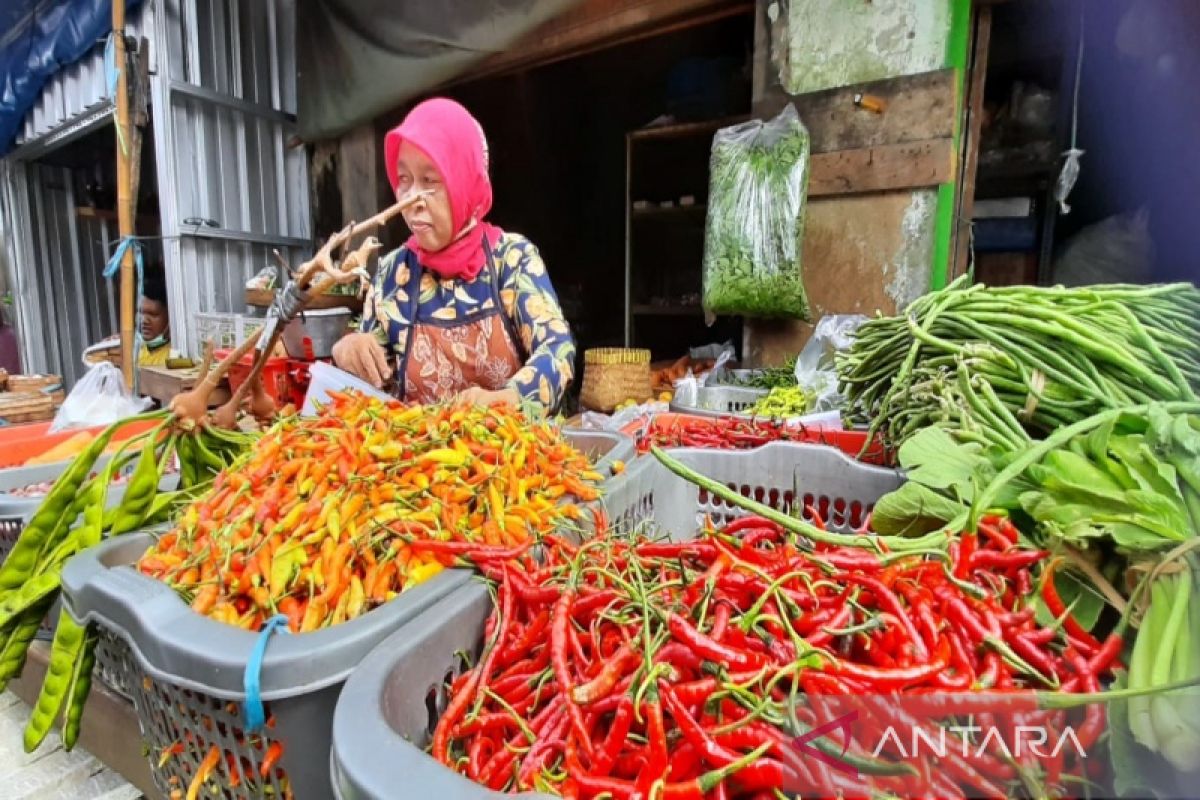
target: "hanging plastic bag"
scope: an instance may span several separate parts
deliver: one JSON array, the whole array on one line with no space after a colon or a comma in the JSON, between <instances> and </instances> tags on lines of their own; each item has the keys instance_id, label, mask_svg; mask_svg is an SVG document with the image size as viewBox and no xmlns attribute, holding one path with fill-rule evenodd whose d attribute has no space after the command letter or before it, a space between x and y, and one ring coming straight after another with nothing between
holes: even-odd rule
<instances>
[{"instance_id":1,"label":"hanging plastic bag","mask_svg":"<svg viewBox=\"0 0 1200 800\"><path fill-rule=\"evenodd\" d=\"M847 315L825 315L817 324L811 337L801 351L796 361L795 372L798 385L807 392L816 396L809 412L822 412L840 409L844 402L838 391L838 378L835 365L835 354L848 350L852 344L855 332L869 318L859 314Z\"/></svg>"},{"instance_id":2,"label":"hanging plastic bag","mask_svg":"<svg viewBox=\"0 0 1200 800\"><path fill-rule=\"evenodd\" d=\"M704 249L703 305L711 315L739 315L758 318L809 318L809 309L801 272L801 251L809 167L809 135L793 106L789 105L771 121L754 120L716 132L710 154L710 186Z\"/></svg>"},{"instance_id":3,"label":"hanging plastic bag","mask_svg":"<svg viewBox=\"0 0 1200 800\"><path fill-rule=\"evenodd\" d=\"M78 427L105 426L124 418L138 414L146 410L152 403L152 399L135 397L126 387L121 371L109 361L94 364L75 386L62 404L49 429L50 433Z\"/></svg>"}]
</instances>

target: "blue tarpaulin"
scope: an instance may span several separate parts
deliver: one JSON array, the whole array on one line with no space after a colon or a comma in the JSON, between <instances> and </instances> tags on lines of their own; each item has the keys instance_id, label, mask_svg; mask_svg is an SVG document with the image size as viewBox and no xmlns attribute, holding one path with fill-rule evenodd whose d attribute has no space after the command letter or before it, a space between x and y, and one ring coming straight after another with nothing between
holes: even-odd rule
<instances>
[{"instance_id":1,"label":"blue tarpaulin","mask_svg":"<svg viewBox=\"0 0 1200 800\"><path fill-rule=\"evenodd\" d=\"M111 0L4 0L0 5L0 82L0 156L10 150L25 115L35 103L46 81L58 71L80 59L107 36L111 30L112 14ZM140 7L142 0L127 0L127 14Z\"/></svg>"}]
</instances>

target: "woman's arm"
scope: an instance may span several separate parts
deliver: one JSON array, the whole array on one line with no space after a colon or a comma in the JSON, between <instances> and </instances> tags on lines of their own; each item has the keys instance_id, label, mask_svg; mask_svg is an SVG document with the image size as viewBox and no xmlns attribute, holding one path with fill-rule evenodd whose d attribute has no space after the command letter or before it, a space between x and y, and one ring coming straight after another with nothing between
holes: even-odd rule
<instances>
[{"instance_id":1,"label":"woman's arm","mask_svg":"<svg viewBox=\"0 0 1200 800\"><path fill-rule=\"evenodd\" d=\"M575 344L543 262L535 246L523 238L513 242L505 253L501 275L501 295L507 312L513 320L528 358L524 365L507 384L523 398L537 402L549 410L557 406L573 378Z\"/></svg>"}]
</instances>

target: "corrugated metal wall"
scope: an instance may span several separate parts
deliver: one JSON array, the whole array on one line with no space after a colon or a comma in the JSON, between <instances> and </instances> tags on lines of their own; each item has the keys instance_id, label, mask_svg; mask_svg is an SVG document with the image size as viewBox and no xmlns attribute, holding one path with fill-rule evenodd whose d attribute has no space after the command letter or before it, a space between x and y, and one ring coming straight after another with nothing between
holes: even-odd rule
<instances>
[{"instance_id":1,"label":"corrugated metal wall","mask_svg":"<svg viewBox=\"0 0 1200 800\"><path fill-rule=\"evenodd\" d=\"M85 347L117 331L118 323L114 292L101 275L114 234L112 223L101 217L79 215L75 189L78 181L70 169L35 163L14 165L24 173L5 195L4 212L7 219L25 223L32 235L27 243L13 251L16 295L21 311L19 320L25 370L60 374L70 386L85 372L80 357Z\"/></svg>"},{"instance_id":2,"label":"corrugated metal wall","mask_svg":"<svg viewBox=\"0 0 1200 800\"><path fill-rule=\"evenodd\" d=\"M26 115L23 126L16 136L16 147L36 141L45 148L52 147L58 141L69 137L73 124L92 120L95 112L103 113L109 108L103 63L104 45L100 42L88 56L56 73L46 84L36 104ZM127 21L127 34L138 39L151 36L154 25L154 3L147 1ZM149 69L155 71L154 48L150 48Z\"/></svg>"},{"instance_id":3,"label":"corrugated metal wall","mask_svg":"<svg viewBox=\"0 0 1200 800\"><path fill-rule=\"evenodd\" d=\"M303 149L286 147L295 131L295 7L291 0L161 0L156 29L159 70L152 78L158 180L172 316L172 337L176 347L197 354L200 344L190 323L193 311L245 311L243 283L270 262L270 249L276 248L295 265L310 251L310 222L306 156Z\"/></svg>"}]
</instances>

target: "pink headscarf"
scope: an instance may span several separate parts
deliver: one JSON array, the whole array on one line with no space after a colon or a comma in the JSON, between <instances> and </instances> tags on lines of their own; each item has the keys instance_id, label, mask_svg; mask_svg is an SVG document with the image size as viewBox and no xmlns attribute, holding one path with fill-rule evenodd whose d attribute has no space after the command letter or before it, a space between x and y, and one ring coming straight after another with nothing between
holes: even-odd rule
<instances>
[{"instance_id":1,"label":"pink headscarf","mask_svg":"<svg viewBox=\"0 0 1200 800\"><path fill-rule=\"evenodd\" d=\"M436 166L444 182L450 205L455 238L442 250L430 253L420 247L414 235L405 244L417 256L420 263L444 278L474 279L485 265L487 256L483 248L484 236L492 246L503 234L502 230L482 220L492 206L492 190L488 174L488 150L482 128L463 106L449 99L435 98L420 103L406 117L402 123L387 134L384 143L387 174L394 192L398 184L397 161L401 143L405 141L421 150Z\"/></svg>"}]
</instances>

